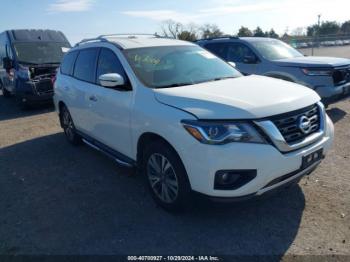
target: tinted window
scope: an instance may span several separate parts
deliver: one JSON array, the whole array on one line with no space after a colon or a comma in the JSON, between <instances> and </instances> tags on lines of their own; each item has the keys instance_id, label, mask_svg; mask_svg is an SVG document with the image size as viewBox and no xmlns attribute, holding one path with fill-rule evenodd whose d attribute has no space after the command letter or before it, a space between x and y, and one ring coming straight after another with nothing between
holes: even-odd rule
<instances>
[{"instance_id":1,"label":"tinted window","mask_svg":"<svg viewBox=\"0 0 350 262\"><path fill-rule=\"evenodd\" d=\"M244 63L244 58L249 56L250 57L255 57L255 55L251 50L251 49L246 46L241 44L236 43L234 44L230 44L228 45L227 54L227 61L230 61L240 63Z\"/></svg>"},{"instance_id":2,"label":"tinted window","mask_svg":"<svg viewBox=\"0 0 350 262\"><path fill-rule=\"evenodd\" d=\"M214 44L209 44L205 45L206 50L207 49L214 54L225 60L226 60L227 52L227 44L225 43L212 43Z\"/></svg>"},{"instance_id":3,"label":"tinted window","mask_svg":"<svg viewBox=\"0 0 350 262\"><path fill-rule=\"evenodd\" d=\"M204 47L206 48L210 51L223 59L227 61L239 63L243 63L244 62L244 58L248 56L252 57L256 57L254 53L252 52L250 48L245 45L238 43L215 43L213 44L208 44Z\"/></svg>"},{"instance_id":4,"label":"tinted window","mask_svg":"<svg viewBox=\"0 0 350 262\"><path fill-rule=\"evenodd\" d=\"M61 65L61 73L64 74L68 75L72 75L73 71L74 63L76 59L78 53L76 50L75 52L71 52L64 56L63 61Z\"/></svg>"},{"instance_id":5,"label":"tinted window","mask_svg":"<svg viewBox=\"0 0 350 262\"><path fill-rule=\"evenodd\" d=\"M94 82L95 78L95 74L96 70L95 69L96 65L96 61L98 50L99 49L92 48L80 51L77 59L75 65L74 73L74 77L81 80L89 82Z\"/></svg>"},{"instance_id":6,"label":"tinted window","mask_svg":"<svg viewBox=\"0 0 350 262\"><path fill-rule=\"evenodd\" d=\"M104 74L111 73L117 73L123 76L124 80L127 81L127 78L124 70L118 58L113 51L103 48L101 50L98 62L97 71L97 79L99 78L98 77Z\"/></svg>"}]
</instances>

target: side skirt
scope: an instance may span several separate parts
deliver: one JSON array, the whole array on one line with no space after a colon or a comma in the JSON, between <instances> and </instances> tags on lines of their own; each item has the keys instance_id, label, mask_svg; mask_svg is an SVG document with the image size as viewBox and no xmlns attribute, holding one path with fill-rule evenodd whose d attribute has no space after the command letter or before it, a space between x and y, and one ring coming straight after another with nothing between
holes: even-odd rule
<instances>
[{"instance_id":1,"label":"side skirt","mask_svg":"<svg viewBox=\"0 0 350 262\"><path fill-rule=\"evenodd\" d=\"M136 161L115 150L100 142L77 130L76 129L77 134L82 137L82 141L89 146L96 150L101 152L111 158L119 164L126 167L135 167L136 165Z\"/></svg>"}]
</instances>

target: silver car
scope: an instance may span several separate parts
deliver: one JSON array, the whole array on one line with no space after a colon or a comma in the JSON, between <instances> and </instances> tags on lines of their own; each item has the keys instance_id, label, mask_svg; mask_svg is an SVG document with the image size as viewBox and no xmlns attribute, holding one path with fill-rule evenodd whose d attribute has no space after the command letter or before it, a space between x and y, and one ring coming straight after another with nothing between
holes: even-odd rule
<instances>
[{"instance_id":1,"label":"silver car","mask_svg":"<svg viewBox=\"0 0 350 262\"><path fill-rule=\"evenodd\" d=\"M220 38L205 39L197 41L197 43L228 62L234 62L238 70L246 75L255 74L268 76L302 84L316 91L321 97L325 105L329 104L347 96L350 92L350 60L342 58L306 56L290 46L279 40L270 38L248 37L236 38L238 37L224 37Z\"/></svg>"}]
</instances>

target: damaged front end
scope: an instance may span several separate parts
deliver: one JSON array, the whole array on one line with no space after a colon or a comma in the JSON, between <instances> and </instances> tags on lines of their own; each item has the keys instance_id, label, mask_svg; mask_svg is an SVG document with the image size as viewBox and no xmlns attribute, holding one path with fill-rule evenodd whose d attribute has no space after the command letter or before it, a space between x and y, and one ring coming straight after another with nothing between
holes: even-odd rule
<instances>
[{"instance_id":1,"label":"damaged front end","mask_svg":"<svg viewBox=\"0 0 350 262\"><path fill-rule=\"evenodd\" d=\"M20 97L21 101L26 103L33 102L47 102L52 101L53 93L54 93L52 80L55 76L59 65L57 64L39 65L20 66L17 72L16 79L16 95Z\"/></svg>"}]
</instances>

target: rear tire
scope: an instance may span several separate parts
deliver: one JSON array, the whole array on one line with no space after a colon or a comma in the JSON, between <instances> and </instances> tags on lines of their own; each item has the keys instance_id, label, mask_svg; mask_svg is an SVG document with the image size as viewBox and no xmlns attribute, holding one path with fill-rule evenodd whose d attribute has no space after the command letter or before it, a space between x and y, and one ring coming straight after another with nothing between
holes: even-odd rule
<instances>
[{"instance_id":1,"label":"rear tire","mask_svg":"<svg viewBox=\"0 0 350 262\"><path fill-rule=\"evenodd\" d=\"M69 142L74 145L79 145L81 142L82 141L80 136L76 133L76 130L71 116L69 111L66 106L62 106L60 112L60 119L61 125L64 131L66 137Z\"/></svg>"},{"instance_id":2,"label":"rear tire","mask_svg":"<svg viewBox=\"0 0 350 262\"><path fill-rule=\"evenodd\" d=\"M148 146L145 150L143 156L142 167L143 173L152 196L156 203L167 211L174 212L182 211L188 206L191 195L191 189L187 174L183 164L180 158L173 148L170 147L166 142L158 141Z\"/></svg>"}]
</instances>

